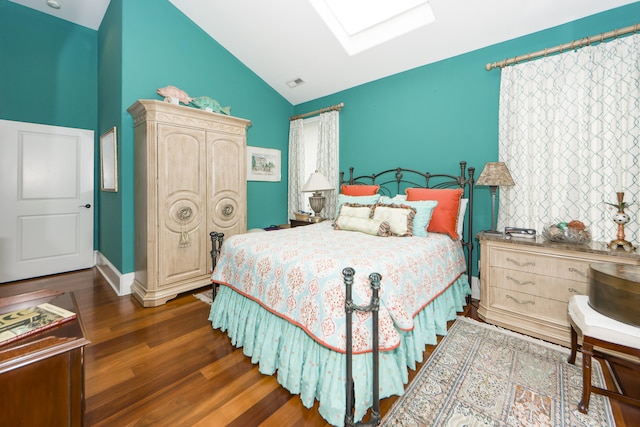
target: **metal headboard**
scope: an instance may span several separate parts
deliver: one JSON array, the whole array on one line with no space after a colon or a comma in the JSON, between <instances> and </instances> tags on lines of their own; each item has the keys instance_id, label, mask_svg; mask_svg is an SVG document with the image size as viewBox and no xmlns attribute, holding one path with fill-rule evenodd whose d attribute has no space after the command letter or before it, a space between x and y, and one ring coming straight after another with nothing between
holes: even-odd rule
<instances>
[{"instance_id":1,"label":"metal headboard","mask_svg":"<svg viewBox=\"0 0 640 427\"><path fill-rule=\"evenodd\" d=\"M399 194L404 194L404 190L410 187L433 188L463 188L463 197L468 199L465 226L461 243L466 251L467 271L468 283L471 290L473 271L473 264L472 255L474 246L473 225L473 192L475 167L467 167L467 161L460 161L460 175L442 174L433 174L429 172L422 172L411 169L399 168L391 169L378 173L354 177L354 167L349 167L349 180L344 180L344 172L340 172L340 184L361 185L379 185L381 194L392 196Z\"/></svg>"}]
</instances>

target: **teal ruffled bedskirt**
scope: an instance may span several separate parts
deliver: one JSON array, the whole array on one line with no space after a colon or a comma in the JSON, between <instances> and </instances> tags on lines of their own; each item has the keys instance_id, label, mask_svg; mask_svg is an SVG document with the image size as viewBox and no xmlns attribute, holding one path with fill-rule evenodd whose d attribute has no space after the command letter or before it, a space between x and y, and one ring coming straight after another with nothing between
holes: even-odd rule
<instances>
[{"instance_id":1,"label":"teal ruffled bedskirt","mask_svg":"<svg viewBox=\"0 0 640 427\"><path fill-rule=\"evenodd\" d=\"M299 394L305 407L312 407L316 398L319 402L319 413L331 424L337 426L344 425L346 355L324 347L300 328L266 310L256 302L237 293L226 286L221 286L212 306L209 318L214 328L227 332L234 346L243 348L243 352L254 364L258 364L260 373L271 375L277 372L277 381L293 394ZM408 369L416 369L416 362L421 362L426 344L437 344L436 335L446 335L448 321L456 319L457 313L462 311L470 292L467 279L465 274L416 316L414 330L401 333L401 345L392 351L382 352L380 356L380 398L402 394L408 379ZM353 372L356 401L355 420L360 421L372 403L372 353L353 355Z\"/></svg>"}]
</instances>

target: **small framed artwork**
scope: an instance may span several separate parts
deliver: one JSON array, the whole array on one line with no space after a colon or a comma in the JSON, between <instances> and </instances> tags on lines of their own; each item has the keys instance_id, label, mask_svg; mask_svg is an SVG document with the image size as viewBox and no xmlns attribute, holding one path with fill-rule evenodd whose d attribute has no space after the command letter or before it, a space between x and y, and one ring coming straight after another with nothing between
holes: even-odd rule
<instances>
[{"instance_id":1,"label":"small framed artwork","mask_svg":"<svg viewBox=\"0 0 640 427\"><path fill-rule=\"evenodd\" d=\"M266 181L279 182L281 179L281 150L247 146L247 181Z\"/></svg>"},{"instance_id":2,"label":"small framed artwork","mask_svg":"<svg viewBox=\"0 0 640 427\"><path fill-rule=\"evenodd\" d=\"M117 146L116 127L114 127L101 135L100 140L101 173L101 190L109 192L118 192L117 183Z\"/></svg>"}]
</instances>

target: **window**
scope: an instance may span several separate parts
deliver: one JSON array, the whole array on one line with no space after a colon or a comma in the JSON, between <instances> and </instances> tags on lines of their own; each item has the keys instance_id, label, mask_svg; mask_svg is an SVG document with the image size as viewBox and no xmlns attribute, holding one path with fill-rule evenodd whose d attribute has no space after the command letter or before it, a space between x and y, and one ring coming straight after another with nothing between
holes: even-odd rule
<instances>
[{"instance_id":1,"label":"window","mask_svg":"<svg viewBox=\"0 0 640 427\"><path fill-rule=\"evenodd\" d=\"M317 153L319 129L319 116L314 117L303 120L304 128L304 153L302 177L304 177L303 181L305 182L308 178L317 168ZM304 195L305 205L304 210L308 212L312 212L309 202L309 197L311 197L312 193L305 193Z\"/></svg>"}]
</instances>

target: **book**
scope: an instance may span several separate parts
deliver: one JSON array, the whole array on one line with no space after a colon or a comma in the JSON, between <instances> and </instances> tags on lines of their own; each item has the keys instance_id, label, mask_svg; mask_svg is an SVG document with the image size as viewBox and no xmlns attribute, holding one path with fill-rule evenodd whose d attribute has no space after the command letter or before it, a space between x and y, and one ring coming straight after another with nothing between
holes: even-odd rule
<instances>
[{"instance_id":1,"label":"book","mask_svg":"<svg viewBox=\"0 0 640 427\"><path fill-rule=\"evenodd\" d=\"M76 318L76 313L49 303L44 303L38 305L24 308L6 313L0 314L0 346L5 345L17 340L54 327L65 322Z\"/></svg>"}]
</instances>

